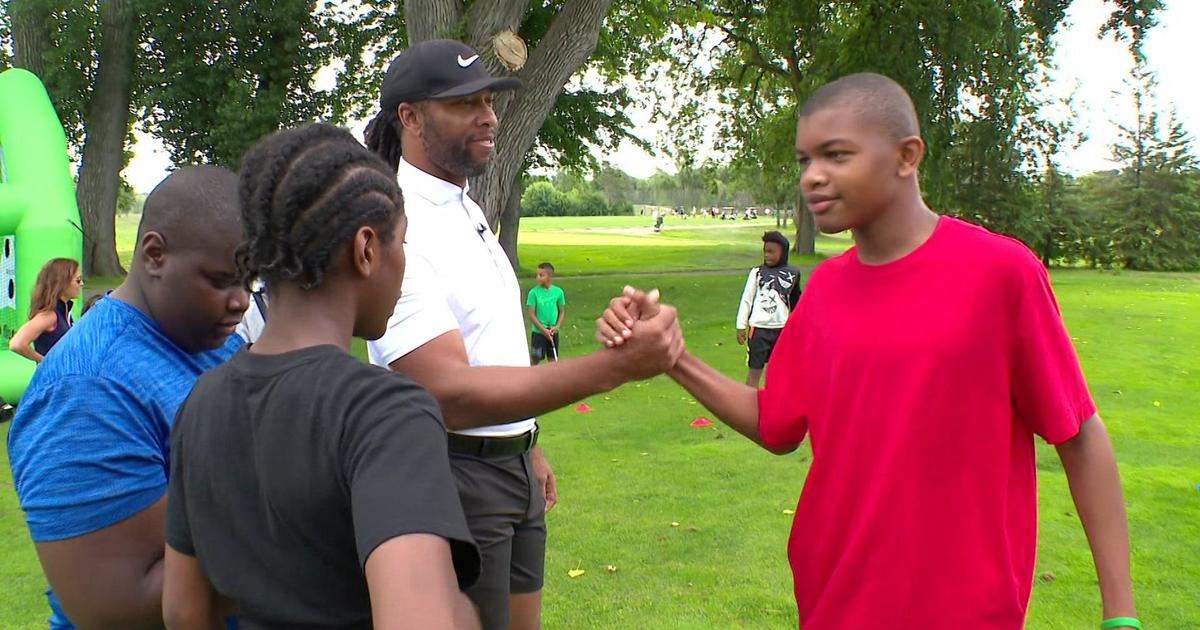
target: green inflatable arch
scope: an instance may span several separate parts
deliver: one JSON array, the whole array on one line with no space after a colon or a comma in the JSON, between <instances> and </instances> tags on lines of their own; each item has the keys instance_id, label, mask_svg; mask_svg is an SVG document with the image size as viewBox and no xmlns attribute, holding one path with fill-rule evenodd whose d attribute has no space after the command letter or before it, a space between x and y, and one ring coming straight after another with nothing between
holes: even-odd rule
<instances>
[{"instance_id":1,"label":"green inflatable arch","mask_svg":"<svg viewBox=\"0 0 1200 630\"><path fill-rule=\"evenodd\" d=\"M0 73L0 238L0 339L0 398L14 404L19 400L34 371L34 363L8 350L8 342L19 327L26 321L38 272L48 259L62 257L81 260L82 237L65 135L45 88L35 75L23 69L10 69ZM75 315L80 314L77 300Z\"/></svg>"}]
</instances>

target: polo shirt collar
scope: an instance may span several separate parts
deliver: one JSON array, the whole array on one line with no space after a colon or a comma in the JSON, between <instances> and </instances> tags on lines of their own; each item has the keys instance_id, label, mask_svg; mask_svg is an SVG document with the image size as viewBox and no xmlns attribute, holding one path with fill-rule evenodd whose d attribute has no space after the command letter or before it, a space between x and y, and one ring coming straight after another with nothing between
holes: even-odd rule
<instances>
[{"instance_id":1,"label":"polo shirt collar","mask_svg":"<svg viewBox=\"0 0 1200 630\"><path fill-rule=\"evenodd\" d=\"M398 177L406 194L413 193L438 206L454 201L462 201L469 189L469 183L463 188L432 175L412 165L402 157L398 166Z\"/></svg>"}]
</instances>

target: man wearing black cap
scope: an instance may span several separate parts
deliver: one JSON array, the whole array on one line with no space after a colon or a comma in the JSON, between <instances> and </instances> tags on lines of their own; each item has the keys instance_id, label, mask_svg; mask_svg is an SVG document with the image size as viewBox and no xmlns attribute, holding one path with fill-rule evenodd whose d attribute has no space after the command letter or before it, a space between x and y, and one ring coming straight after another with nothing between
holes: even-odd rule
<instances>
[{"instance_id":1,"label":"man wearing black cap","mask_svg":"<svg viewBox=\"0 0 1200 630\"><path fill-rule=\"evenodd\" d=\"M483 573L468 593L479 608L485 630L534 630L539 627L545 544L544 512L556 502L555 478L536 445L539 430L534 417L634 379L651 377L670 368L684 349L673 309L665 308L655 318L634 324L638 332L621 351L605 349L580 357L530 368L518 282L505 254L487 225L482 209L468 196L468 177L482 173L494 150L498 122L492 106L494 92L520 88L518 79L490 77L474 50L458 41L437 40L420 43L398 56L389 67L381 89L381 111L367 128L366 145L396 167L408 218L404 288L384 337L368 345L372 362L407 374L438 398L448 430L448 445L463 507L483 557Z\"/></svg>"}]
</instances>

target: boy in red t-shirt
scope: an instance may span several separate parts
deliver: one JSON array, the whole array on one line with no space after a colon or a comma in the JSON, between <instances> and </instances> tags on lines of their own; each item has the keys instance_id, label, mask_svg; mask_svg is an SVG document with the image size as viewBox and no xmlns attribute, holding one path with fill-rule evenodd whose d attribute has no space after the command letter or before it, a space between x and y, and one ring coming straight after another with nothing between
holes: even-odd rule
<instances>
[{"instance_id":1,"label":"boy in red t-shirt","mask_svg":"<svg viewBox=\"0 0 1200 630\"><path fill-rule=\"evenodd\" d=\"M1120 483L1111 445L1087 388L1043 266L1022 243L931 211L920 196L917 173L925 149L911 100L898 84L880 75L858 73L822 86L804 106L799 117L796 151L802 170L801 187L819 228L827 234L851 229L856 247L818 266L781 336L761 392L727 377L686 353L669 374L728 425L775 453L790 453L809 434L814 457L796 511L788 548L801 624L805 630L898 628L1016 630L1023 627L1034 574L1037 510L1034 435L1056 445L1095 560L1103 603L1104 628L1137 628L1129 569L1129 539ZM598 338L611 347L638 333L637 318L657 311L657 300L628 288L598 323Z\"/></svg>"}]
</instances>

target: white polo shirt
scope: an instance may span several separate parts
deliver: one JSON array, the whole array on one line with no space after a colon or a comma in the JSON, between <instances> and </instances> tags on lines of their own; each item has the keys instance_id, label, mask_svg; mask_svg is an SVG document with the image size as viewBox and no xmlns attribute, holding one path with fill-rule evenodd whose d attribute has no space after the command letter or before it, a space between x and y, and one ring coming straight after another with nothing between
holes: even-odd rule
<instances>
[{"instance_id":1,"label":"white polo shirt","mask_svg":"<svg viewBox=\"0 0 1200 630\"><path fill-rule=\"evenodd\" d=\"M402 159L398 171L398 182L403 192L408 225L405 243L406 267L401 294L383 337L367 344L371 363L384 367L446 332L457 329L462 336L471 366L529 366L529 360L518 281L507 257L488 225L481 208L467 195L467 190L418 169ZM520 435L534 428L535 418L524 418L503 424L458 431L462 434L491 437Z\"/></svg>"}]
</instances>

